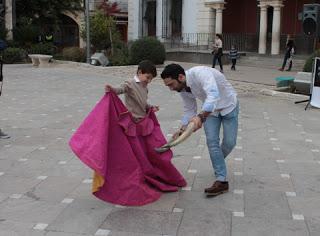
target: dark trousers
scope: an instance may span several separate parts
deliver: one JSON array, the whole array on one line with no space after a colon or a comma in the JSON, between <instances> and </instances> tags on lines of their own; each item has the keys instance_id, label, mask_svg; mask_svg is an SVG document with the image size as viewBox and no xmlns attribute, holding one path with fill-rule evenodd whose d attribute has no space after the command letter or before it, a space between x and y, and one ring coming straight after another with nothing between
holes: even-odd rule
<instances>
[{"instance_id":1,"label":"dark trousers","mask_svg":"<svg viewBox=\"0 0 320 236\"><path fill-rule=\"evenodd\" d=\"M287 63L287 61L290 57L290 53L286 53L284 59L283 63L281 69L282 67L282 71L284 69ZM291 70L292 66L292 60L290 60L288 70Z\"/></svg>"},{"instance_id":2,"label":"dark trousers","mask_svg":"<svg viewBox=\"0 0 320 236\"><path fill-rule=\"evenodd\" d=\"M212 68L216 68L215 67L217 60L220 66L220 70L223 71L222 58L221 60L222 54L218 53L214 55L213 60Z\"/></svg>"},{"instance_id":3,"label":"dark trousers","mask_svg":"<svg viewBox=\"0 0 320 236\"><path fill-rule=\"evenodd\" d=\"M231 69L234 70L235 70L236 63L237 59L231 59L232 64Z\"/></svg>"}]
</instances>

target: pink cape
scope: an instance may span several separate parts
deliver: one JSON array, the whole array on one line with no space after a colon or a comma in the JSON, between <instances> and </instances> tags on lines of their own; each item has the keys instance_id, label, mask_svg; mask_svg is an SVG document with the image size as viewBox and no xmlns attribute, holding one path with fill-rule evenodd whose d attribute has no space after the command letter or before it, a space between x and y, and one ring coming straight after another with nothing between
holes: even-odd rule
<instances>
[{"instance_id":1,"label":"pink cape","mask_svg":"<svg viewBox=\"0 0 320 236\"><path fill-rule=\"evenodd\" d=\"M161 196L161 191L177 191L178 187L182 187L186 185L186 181L171 162L172 154L171 150L160 154L155 152L154 148L163 145L166 141L161 131L160 126L154 113L150 110L145 118L137 123L133 122L132 116L117 95L113 93L107 93L93 109L70 139L69 145L78 158L88 166L95 171L95 175L93 185L93 194L100 199L106 201L116 204L133 206L142 205L155 201Z\"/></svg>"}]
</instances>

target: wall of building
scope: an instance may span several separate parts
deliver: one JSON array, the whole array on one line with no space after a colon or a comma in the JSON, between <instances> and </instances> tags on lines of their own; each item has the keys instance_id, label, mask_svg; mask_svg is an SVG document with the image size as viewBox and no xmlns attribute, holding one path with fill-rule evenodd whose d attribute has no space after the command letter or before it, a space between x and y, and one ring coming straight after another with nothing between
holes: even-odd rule
<instances>
[{"instance_id":1,"label":"wall of building","mask_svg":"<svg viewBox=\"0 0 320 236\"><path fill-rule=\"evenodd\" d=\"M225 9L223 12L223 33L257 33L259 29L258 30L259 20L259 13L258 15L259 10L257 6L257 0L226 0Z\"/></svg>"},{"instance_id":2,"label":"wall of building","mask_svg":"<svg viewBox=\"0 0 320 236\"><path fill-rule=\"evenodd\" d=\"M196 8L197 14L195 19L197 23L196 33L212 33L214 32L214 28L215 16L213 12L213 10L206 6L205 5L205 0L193 0L196 1L197 8L196 6Z\"/></svg>"},{"instance_id":3,"label":"wall of building","mask_svg":"<svg viewBox=\"0 0 320 236\"><path fill-rule=\"evenodd\" d=\"M316 3L320 4L320 0L290 0L284 2L284 7L282 11L282 25L281 23L282 34L290 34L294 35L303 33L302 32L302 20L297 18L300 12L302 15L303 9L303 5L306 4Z\"/></svg>"},{"instance_id":4,"label":"wall of building","mask_svg":"<svg viewBox=\"0 0 320 236\"><path fill-rule=\"evenodd\" d=\"M139 7L140 1L138 0L128 0L128 38L129 42L131 40L137 39L139 35L139 30L142 30L140 29L139 28L139 12L140 8Z\"/></svg>"},{"instance_id":5,"label":"wall of building","mask_svg":"<svg viewBox=\"0 0 320 236\"><path fill-rule=\"evenodd\" d=\"M197 1L195 0L184 0L182 6L182 33L196 33L197 31L197 27L195 19L197 18Z\"/></svg>"}]
</instances>

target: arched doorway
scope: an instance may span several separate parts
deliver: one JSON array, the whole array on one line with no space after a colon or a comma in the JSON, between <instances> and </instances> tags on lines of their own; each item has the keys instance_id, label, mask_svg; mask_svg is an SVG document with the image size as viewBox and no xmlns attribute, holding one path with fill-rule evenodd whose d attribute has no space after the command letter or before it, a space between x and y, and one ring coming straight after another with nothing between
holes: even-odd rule
<instances>
[{"instance_id":1,"label":"arched doorway","mask_svg":"<svg viewBox=\"0 0 320 236\"><path fill-rule=\"evenodd\" d=\"M79 47L79 27L77 23L71 18L70 17L65 15L61 15L60 22L57 29L55 30L54 35L54 43L59 47L68 47L75 46Z\"/></svg>"}]
</instances>

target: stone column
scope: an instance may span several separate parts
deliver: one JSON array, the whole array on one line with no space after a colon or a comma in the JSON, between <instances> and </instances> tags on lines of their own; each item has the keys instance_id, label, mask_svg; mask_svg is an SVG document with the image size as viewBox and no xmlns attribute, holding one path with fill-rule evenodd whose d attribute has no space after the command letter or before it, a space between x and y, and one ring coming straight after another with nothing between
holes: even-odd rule
<instances>
[{"instance_id":1,"label":"stone column","mask_svg":"<svg viewBox=\"0 0 320 236\"><path fill-rule=\"evenodd\" d=\"M163 12L162 6L163 4L163 0L157 0L156 13L156 35L159 40L162 40L162 26L163 28L162 23L163 19L162 18L163 16L162 12Z\"/></svg>"},{"instance_id":2,"label":"stone column","mask_svg":"<svg viewBox=\"0 0 320 236\"><path fill-rule=\"evenodd\" d=\"M216 26L215 28L216 34L219 33L217 34L222 34L222 30L223 18L223 10L222 8L218 8L217 10L216 8Z\"/></svg>"},{"instance_id":3,"label":"stone column","mask_svg":"<svg viewBox=\"0 0 320 236\"><path fill-rule=\"evenodd\" d=\"M13 12L13 6L14 0L6 0L5 3L5 26L8 31L7 39L9 40L13 39L13 34L12 30L14 25Z\"/></svg>"},{"instance_id":4,"label":"stone column","mask_svg":"<svg viewBox=\"0 0 320 236\"><path fill-rule=\"evenodd\" d=\"M223 1L225 0L205 0L205 6L209 7L214 10L215 10L215 33L217 33L222 34L223 30L223 13L224 5L227 3Z\"/></svg>"},{"instance_id":5,"label":"stone column","mask_svg":"<svg viewBox=\"0 0 320 236\"><path fill-rule=\"evenodd\" d=\"M260 5L260 26L259 43L259 54L266 54L266 50L267 32L267 6L265 5Z\"/></svg>"},{"instance_id":6,"label":"stone column","mask_svg":"<svg viewBox=\"0 0 320 236\"><path fill-rule=\"evenodd\" d=\"M281 17L281 9L282 5L276 5L272 7L274 8L273 15L272 33L272 37L271 54L274 55L278 55L280 52L280 35Z\"/></svg>"}]
</instances>

